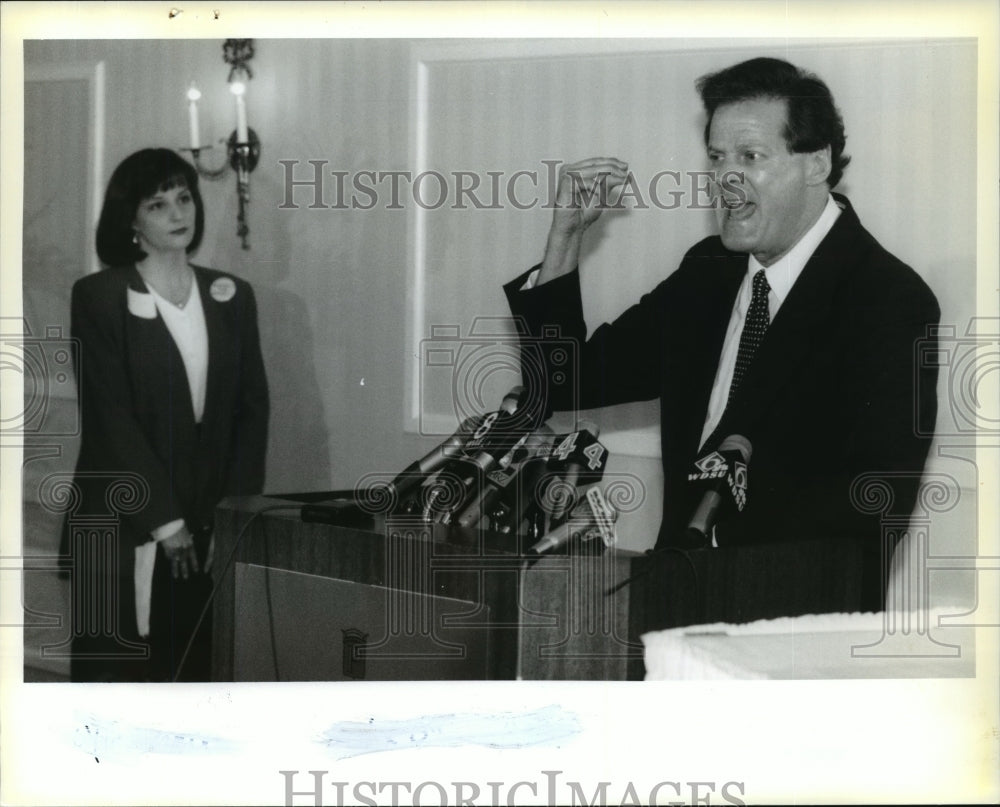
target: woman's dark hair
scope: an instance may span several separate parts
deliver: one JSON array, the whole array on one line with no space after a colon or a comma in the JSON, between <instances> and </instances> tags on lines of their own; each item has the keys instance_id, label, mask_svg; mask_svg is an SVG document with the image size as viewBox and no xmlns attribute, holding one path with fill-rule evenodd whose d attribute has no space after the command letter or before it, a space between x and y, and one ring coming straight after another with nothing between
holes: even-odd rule
<instances>
[{"instance_id":1,"label":"woman's dark hair","mask_svg":"<svg viewBox=\"0 0 1000 807\"><path fill-rule=\"evenodd\" d=\"M826 182L831 189L838 184L851 158L843 154L846 140L842 118L825 83L816 76L780 59L762 57L750 60L700 78L696 84L708 117L704 135L707 146L714 111L721 105L758 98L772 98L786 101L787 119L784 135L789 151L796 153L808 153L820 150L829 145L831 149L831 170Z\"/></svg>"},{"instance_id":2,"label":"woman's dark hair","mask_svg":"<svg viewBox=\"0 0 1000 807\"><path fill-rule=\"evenodd\" d=\"M96 233L96 248L99 259L106 266L126 265L142 260L147 255L133 240L133 224L140 202L160 192L179 186L186 187L191 194L196 209L194 237L186 250L190 254L200 245L204 229L204 208L198 185L197 173L193 166L169 149L142 149L123 160L114 171L109 181Z\"/></svg>"}]
</instances>

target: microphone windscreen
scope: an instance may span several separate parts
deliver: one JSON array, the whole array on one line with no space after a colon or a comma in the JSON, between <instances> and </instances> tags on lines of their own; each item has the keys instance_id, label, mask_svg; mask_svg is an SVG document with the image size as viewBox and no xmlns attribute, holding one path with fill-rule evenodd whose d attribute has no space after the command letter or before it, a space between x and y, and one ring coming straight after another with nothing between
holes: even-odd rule
<instances>
[{"instance_id":1,"label":"microphone windscreen","mask_svg":"<svg viewBox=\"0 0 1000 807\"><path fill-rule=\"evenodd\" d=\"M522 385L518 385L513 387L504 397L499 408L509 414L514 414L520 406L525 389Z\"/></svg>"},{"instance_id":2,"label":"microphone windscreen","mask_svg":"<svg viewBox=\"0 0 1000 807\"><path fill-rule=\"evenodd\" d=\"M752 454L752 446L748 438L739 434L732 434L725 438L718 447L718 452L729 451L738 451L743 461L748 463Z\"/></svg>"}]
</instances>

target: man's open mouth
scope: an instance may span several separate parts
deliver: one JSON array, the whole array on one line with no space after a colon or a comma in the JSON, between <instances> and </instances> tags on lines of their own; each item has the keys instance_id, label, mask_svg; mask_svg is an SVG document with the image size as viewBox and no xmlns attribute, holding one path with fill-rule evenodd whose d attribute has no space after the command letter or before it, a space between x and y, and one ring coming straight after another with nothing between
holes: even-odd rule
<instances>
[{"instance_id":1,"label":"man's open mouth","mask_svg":"<svg viewBox=\"0 0 1000 807\"><path fill-rule=\"evenodd\" d=\"M727 212L727 219L732 220L742 220L752 215L756 207L755 203L746 199L730 198L722 196L722 206Z\"/></svg>"}]
</instances>

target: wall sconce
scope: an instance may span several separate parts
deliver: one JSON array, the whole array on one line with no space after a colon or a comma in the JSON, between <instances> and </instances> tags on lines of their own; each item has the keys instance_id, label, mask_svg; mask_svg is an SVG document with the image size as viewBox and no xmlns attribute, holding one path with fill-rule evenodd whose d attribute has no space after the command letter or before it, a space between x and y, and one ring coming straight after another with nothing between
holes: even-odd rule
<instances>
[{"instance_id":1,"label":"wall sconce","mask_svg":"<svg viewBox=\"0 0 1000 807\"><path fill-rule=\"evenodd\" d=\"M255 131L248 126L245 97L247 85L253 74L247 63L254 57L253 39L227 39L223 46L223 59L231 67L227 80L235 100L236 112L236 128L225 142L228 161L217 168L210 168L201 161L202 152L213 147L200 142L198 104L201 94L193 82L187 93L188 98L190 147L182 150L191 152L194 164L200 176L208 180L217 180L224 176L230 167L235 171L237 180L238 208L237 234L240 238L243 250L249 249L248 239L249 229L246 220L246 208L249 203L249 175L258 164L260 153L260 141Z\"/></svg>"}]
</instances>

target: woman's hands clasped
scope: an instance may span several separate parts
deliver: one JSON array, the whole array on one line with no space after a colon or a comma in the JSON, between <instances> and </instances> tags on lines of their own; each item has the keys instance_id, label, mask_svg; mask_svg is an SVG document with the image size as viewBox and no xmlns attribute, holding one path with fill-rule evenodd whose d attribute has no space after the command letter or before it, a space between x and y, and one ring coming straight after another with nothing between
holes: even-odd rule
<instances>
[{"instance_id":1,"label":"woman's hands clasped","mask_svg":"<svg viewBox=\"0 0 1000 807\"><path fill-rule=\"evenodd\" d=\"M160 542L166 556L171 565L172 578L187 580L191 574L197 574L200 570L193 535L185 524L175 532Z\"/></svg>"}]
</instances>

